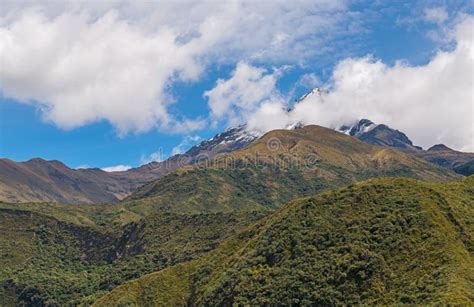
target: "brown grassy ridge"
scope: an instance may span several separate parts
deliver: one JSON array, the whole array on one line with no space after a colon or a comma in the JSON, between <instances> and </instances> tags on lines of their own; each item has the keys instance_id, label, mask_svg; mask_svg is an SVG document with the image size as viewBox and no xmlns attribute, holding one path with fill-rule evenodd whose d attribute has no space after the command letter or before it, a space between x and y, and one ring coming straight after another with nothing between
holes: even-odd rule
<instances>
[{"instance_id":1,"label":"brown grassy ridge","mask_svg":"<svg viewBox=\"0 0 474 307\"><path fill-rule=\"evenodd\" d=\"M367 144L355 138L318 126L307 126L301 129L291 130L273 130L248 147L197 165L184 167L146 185L130 196L127 200L153 199L157 205L181 212L209 212L225 210L244 210L257 207L276 208L294 198L313 194L329 188L345 185L358 180L383 176L397 176L436 181L445 181L461 177L450 171L439 167L425 161L388 148Z\"/></svg>"}]
</instances>

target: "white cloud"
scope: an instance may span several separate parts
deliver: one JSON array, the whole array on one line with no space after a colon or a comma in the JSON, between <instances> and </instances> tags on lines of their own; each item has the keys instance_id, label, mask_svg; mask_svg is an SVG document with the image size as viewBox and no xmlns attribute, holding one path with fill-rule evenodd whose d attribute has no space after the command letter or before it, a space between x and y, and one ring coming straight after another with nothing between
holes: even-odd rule
<instances>
[{"instance_id":1,"label":"white cloud","mask_svg":"<svg viewBox=\"0 0 474 307\"><path fill-rule=\"evenodd\" d=\"M286 103L281 100L271 100L264 103L256 110L254 112L247 115L247 122L249 130L267 131L284 128L290 123L287 112L286 114L287 107Z\"/></svg>"},{"instance_id":2,"label":"white cloud","mask_svg":"<svg viewBox=\"0 0 474 307\"><path fill-rule=\"evenodd\" d=\"M2 90L8 96L33 104L39 104L44 112L45 118L65 129L69 129L102 119L106 119L117 128L118 132L123 134L129 131L146 131L157 125L165 130L174 120L168 113L166 107L169 101L166 96L166 83L177 73L181 79L195 78L200 72L200 67L192 58L199 50L191 50L186 45L178 46L175 41L176 37L171 30L163 28L152 35L146 35L136 28L121 20L115 12L110 12L93 21L86 14L74 15L62 15L52 20L47 19L41 14L29 11L25 13L9 27L0 29L0 50L2 59L1 72Z\"/></svg>"},{"instance_id":3,"label":"white cloud","mask_svg":"<svg viewBox=\"0 0 474 307\"><path fill-rule=\"evenodd\" d=\"M431 8L426 8L423 13L424 13L423 18L424 20L435 23L440 24L444 23L448 18L449 16L445 8L441 7L433 7Z\"/></svg>"},{"instance_id":4,"label":"white cloud","mask_svg":"<svg viewBox=\"0 0 474 307\"><path fill-rule=\"evenodd\" d=\"M244 118L255 111L263 104L273 100L280 100L279 94L276 88L276 82L279 74L279 70L270 73L264 69L255 67L241 61L237 65L230 78L226 80L219 79L214 88L204 93L204 96L208 98L208 103L211 110L211 115L214 120L226 120L233 124L240 122Z\"/></svg>"},{"instance_id":5,"label":"white cloud","mask_svg":"<svg viewBox=\"0 0 474 307\"><path fill-rule=\"evenodd\" d=\"M188 135L183 138L179 144L172 149L171 156L185 152L189 146L201 140L200 136L194 135ZM142 155L140 159L140 165L144 165L153 162L161 162L167 159L169 156L164 154L163 148L159 148L158 150L148 155Z\"/></svg>"},{"instance_id":6,"label":"white cloud","mask_svg":"<svg viewBox=\"0 0 474 307\"><path fill-rule=\"evenodd\" d=\"M289 123L299 121L305 124L317 124L329 127L335 127L342 124L348 124L360 118L368 118L378 123L384 123L405 132L415 143L426 147L440 142L459 150L474 151L474 75L474 45L473 41L474 17L466 17L451 31L457 46L451 51L439 51L426 65L411 66L401 61L391 67L369 56L360 58L342 60L333 71L330 91L322 96L314 95L295 106L290 113L285 112L284 107L278 104L264 105L251 116L249 120L253 127L266 127L274 128L279 125L281 129Z\"/></svg>"},{"instance_id":7,"label":"white cloud","mask_svg":"<svg viewBox=\"0 0 474 307\"><path fill-rule=\"evenodd\" d=\"M187 136L176 146L172 149L171 156L184 153L188 148L189 150L190 145L195 144L195 143L200 141L201 139L202 138L196 135L194 136Z\"/></svg>"},{"instance_id":8,"label":"white cloud","mask_svg":"<svg viewBox=\"0 0 474 307\"><path fill-rule=\"evenodd\" d=\"M173 100L169 90L175 81L195 81L209 64L225 62L235 63L241 60L299 62L321 52L327 52L324 43L347 31L345 25L350 15L338 14L347 10L345 0L289 1L251 1L241 0L229 2L203 1L134 1L132 5L129 1L27 2L8 2L1 5L0 20L1 91L4 95L40 107L45 119L64 129L70 129L103 120L110 122L121 135L131 131L141 132L156 128L167 131L184 133L203 127L202 120L182 120L184 114L170 114L169 107Z\"/></svg>"},{"instance_id":9,"label":"white cloud","mask_svg":"<svg viewBox=\"0 0 474 307\"><path fill-rule=\"evenodd\" d=\"M133 167L126 165L114 165L116 166L111 166L102 168L103 171L110 172L114 172L125 171L130 169Z\"/></svg>"}]
</instances>

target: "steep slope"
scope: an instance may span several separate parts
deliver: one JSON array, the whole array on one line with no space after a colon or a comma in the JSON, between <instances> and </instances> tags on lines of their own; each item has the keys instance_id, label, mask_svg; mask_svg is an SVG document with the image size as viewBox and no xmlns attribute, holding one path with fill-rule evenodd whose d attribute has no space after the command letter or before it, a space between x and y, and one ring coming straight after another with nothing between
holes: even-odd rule
<instances>
[{"instance_id":1,"label":"steep slope","mask_svg":"<svg viewBox=\"0 0 474 307\"><path fill-rule=\"evenodd\" d=\"M355 184L345 188L294 201L276 213L228 240L215 250L196 260L147 275L118 287L95 303L96 306L134 305L138 306L179 305L229 306L234 305L282 305L303 304L335 305L450 304L471 305L474 301L474 261L473 256L474 176L446 184L437 184L405 179L375 179Z\"/></svg>"},{"instance_id":2,"label":"steep slope","mask_svg":"<svg viewBox=\"0 0 474 307\"><path fill-rule=\"evenodd\" d=\"M454 171L457 173L465 176L469 176L474 174L474 160L470 160L470 161L460 164L454 167Z\"/></svg>"},{"instance_id":3,"label":"steep slope","mask_svg":"<svg viewBox=\"0 0 474 307\"><path fill-rule=\"evenodd\" d=\"M315 126L308 126L295 130L276 130L268 133L247 147L216 159L193 166L184 167L142 187L127 199L138 200L151 197L155 205L178 212L209 212L239 210L246 210L250 208L275 208L295 197L313 194L327 188L347 184L356 180L381 176L403 176L433 180L446 180L456 178L455 174L424 161L387 148L370 145L356 139L323 127Z\"/></svg>"},{"instance_id":4,"label":"steep slope","mask_svg":"<svg viewBox=\"0 0 474 307\"><path fill-rule=\"evenodd\" d=\"M367 119L362 119L349 126L342 126L336 129L337 130L348 135L356 137L369 144L385 146L397 149L443 167L453 170L458 173L466 176L474 174L474 170L472 166L474 162L474 153L466 153L453 150L442 144L435 145L427 150L423 150L420 146L415 146L412 142L404 133L382 124L376 124Z\"/></svg>"}]
</instances>

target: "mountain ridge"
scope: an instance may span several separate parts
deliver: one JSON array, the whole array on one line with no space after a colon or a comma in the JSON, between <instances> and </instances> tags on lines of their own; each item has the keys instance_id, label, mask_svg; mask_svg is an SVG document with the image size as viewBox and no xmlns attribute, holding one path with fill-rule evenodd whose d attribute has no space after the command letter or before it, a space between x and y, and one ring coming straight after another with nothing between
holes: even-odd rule
<instances>
[{"instance_id":1,"label":"mountain ridge","mask_svg":"<svg viewBox=\"0 0 474 307\"><path fill-rule=\"evenodd\" d=\"M410 156L389 148L371 145L354 138L320 126L310 125L296 130L274 130L267 133L251 145L209 161L187 166L168 173L163 177L145 185L129 196L126 200L152 199L154 203L179 212L213 212L217 210L235 210L248 208L274 208L295 197L315 193L325 189L350 183L357 180L381 176L402 176L441 181L458 178L454 173L440 168L423 160Z\"/></svg>"},{"instance_id":2,"label":"mountain ridge","mask_svg":"<svg viewBox=\"0 0 474 307\"><path fill-rule=\"evenodd\" d=\"M0 158L0 201L13 202L51 201L63 203L87 203L116 202L123 199L140 186L146 183L159 178L170 171L186 165L213 158L217 155L239 149L247 145L257 137L247 131L242 125L217 134L212 138L192 147L183 154L175 155L162 162L151 162L141 166L124 171L107 172L98 168L88 168L74 169L70 168L60 161L35 158L22 162L16 162L11 159Z\"/></svg>"},{"instance_id":3,"label":"mountain ridge","mask_svg":"<svg viewBox=\"0 0 474 307\"><path fill-rule=\"evenodd\" d=\"M336 130L356 137L370 144L379 145L390 147L397 149L443 167L450 169L462 175L468 176L474 174L474 153L462 152L456 151L443 144L437 144L432 146L426 150L418 146L414 145L412 141L402 132L383 124L376 124L367 119L362 119L350 126L342 126ZM363 128L369 126L371 128L364 132Z\"/></svg>"}]
</instances>

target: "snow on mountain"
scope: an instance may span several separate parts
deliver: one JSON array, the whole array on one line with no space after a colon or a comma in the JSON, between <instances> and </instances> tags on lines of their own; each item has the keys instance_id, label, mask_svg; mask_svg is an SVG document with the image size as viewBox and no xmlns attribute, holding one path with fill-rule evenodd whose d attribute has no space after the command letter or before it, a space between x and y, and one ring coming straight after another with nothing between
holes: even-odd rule
<instances>
[{"instance_id":1,"label":"snow on mountain","mask_svg":"<svg viewBox=\"0 0 474 307\"><path fill-rule=\"evenodd\" d=\"M366 133L377 127L378 125L367 119L363 119L356 121L353 125L349 126L345 125L336 128L336 130L345 134L358 137L365 133Z\"/></svg>"},{"instance_id":2,"label":"snow on mountain","mask_svg":"<svg viewBox=\"0 0 474 307\"><path fill-rule=\"evenodd\" d=\"M223 132L218 134L211 138L207 140L205 140L189 149L184 155L191 157L204 154L208 154L211 156L213 156L220 153L224 153L236 150L244 147L248 145L254 141L262 135L256 131L248 131L246 125L240 125L238 126L229 128Z\"/></svg>"},{"instance_id":3,"label":"snow on mountain","mask_svg":"<svg viewBox=\"0 0 474 307\"><path fill-rule=\"evenodd\" d=\"M321 89L316 87L299 98L296 103L298 103L314 95L321 96L322 91L321 93Z\"/></svg>"}]
</instances>

